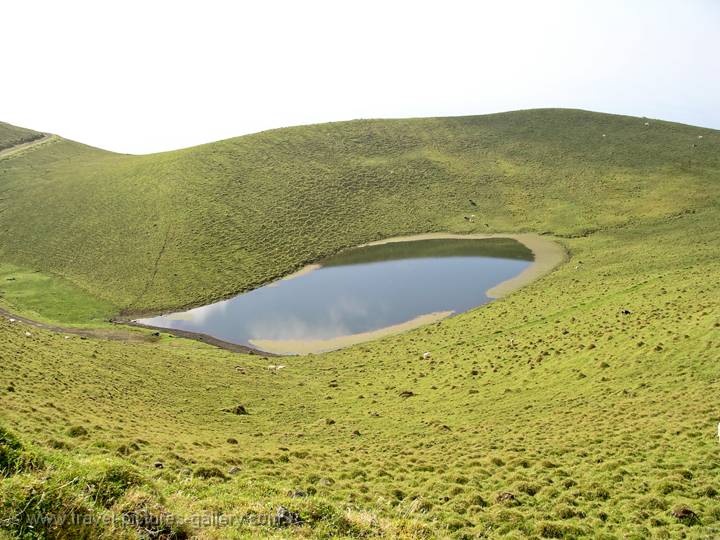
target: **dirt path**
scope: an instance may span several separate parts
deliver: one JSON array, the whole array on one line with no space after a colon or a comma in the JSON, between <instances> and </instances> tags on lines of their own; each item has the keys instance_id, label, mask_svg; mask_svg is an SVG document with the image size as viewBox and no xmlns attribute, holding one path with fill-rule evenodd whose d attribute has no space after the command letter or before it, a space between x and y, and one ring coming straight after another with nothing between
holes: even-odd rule
<instances>
[{"instance_id":1,"label":"dirt path","mask_svg":"<svg viewBox=\"0 0 720 540\"><path fill-rule=\"evenodd\" d=\"M97 338L124 341L135 341L148 342L157 341L157 336L149 336L141 333L110 329L87 329L68 327L64 327L41 322L22 316L14 314L0 307L0 316L3 316L12 322L17 322L40 329L64 334L75 335L87 338Z\"/></svg>"},{"instance_id":2,"label":"dirt path","mask_svg":"<svg viewBox=\"0 0 720 540\"><path fill-rule=\"evenodd\" d=\"M3 150L0 150L0 159L6 158L44 144L54 140L60 140L56 135L46 133L41 137L26 143L19 144Z\"/></svg>"}]
</instances>

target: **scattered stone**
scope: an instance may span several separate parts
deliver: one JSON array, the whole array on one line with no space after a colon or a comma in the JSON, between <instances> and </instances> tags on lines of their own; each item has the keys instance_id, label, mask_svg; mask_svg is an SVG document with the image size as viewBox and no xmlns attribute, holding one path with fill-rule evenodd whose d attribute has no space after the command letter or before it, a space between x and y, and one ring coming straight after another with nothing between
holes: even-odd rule
<instances>
[{"instance_id":1,"label":"scattered stone","mask_svg":"<svg viewBox=\"0 0 720 540\"><path fill-rule=\"evenodd\" d=\"M158 461L154 463L154 467L157 469L162 469L164 468L164 464L163 463Z\"/></svg>"},{"instance_id":2,"label":"scattered stone","mask_svg":"<svg viewBox=\"0 0 720 540\"><path fill-rule=\"evenodd\" d=\"M432 356L430 352L425 352L422 354L422 358L425 360L427 360L431 359Z\"/></svg>"},{"instance_id":3,"label":"scattered stone","mask_svg":"<svg viewBox=\"0 0 720 540\"><path fill-rule=\"evenodd\" d=\"M508 502L515 501L516 499L515 495L509 492L501 492L497 495L496 500L498 502Z\"/></svg>"},{"instance_id":4,"label":"scattered stone","mask_svg":"<svg viewBox=\"0 0 720 540\"><path fill-rule=\"evenodd\" d=\"M233 445L237 445L238 444L238 440L234 438L228 438L226 442L229 444Z\"/></svg>"},{"instance_id":5,"label":"scattered stone","mask_svg":"<svg viewBox=\"0 0 720 540\"><path fill-rule=\"evenodd\" d=\"M291 498L304 498L308 496L308 495L309 494L301 489L295 489L288 492L287 496Z\"/></svg>"},{"instance_id":6,"label":"scattered stone","mask_svg":"<svg viewBox=\"0 0 720 540\"><path fill-rule=\"evenodd\" d=\"M686 505L678 505L670 512L672 516L681 521L694 521L698 519L698 517L696 513Z\"/></svg>"},{"instance_id":7,"label":"scattered stone","mask_svg":"<svg viewBox=\"0 0 720 540\"><path fill-rule=\"evenodd\" d=\"M628 315L632 314L632 311L628 309L622 309L621 312L624 315Z\"/></svg>"},{"instance_id":8,"label":"scattered stone","mask_svg":"<svg viewBox=\"0 0 720 540\"><path fill-rule=\"evenodd\" d=\"M325 420L326 425L333 425L337 422L333 419L327 418Z\"/></svg>"},{"instance_id":9,"label":"scattered stone","mask_svg":"<svg viewBox=\"0 0 720 540\"><path fill-rule=\"evenodd\" d=\"M237 415L248 415L249 413L245 407L245 406L240 404L236 406L235 407L223 409L223 412L228 412Z\"/></svg>"},{"instance_id":10,"label":"scattered stone","mask_svg":"<svg viewBox=\"0 0 720 540\"><path fill-rule=\"evenodd\" d=\"M407 398L412 397L416 395L414 392L407 390L405 391L404 391L399 394L401 398Z\"/></svg>"},{"instance_id":11,"label":"scattered stone","mask_svg":"<svg viewBox=\"0 0 720 540\"><path fill-rule=\"evenodd\" d=\"M284 527L301 524L302 520L300 516L297 512L293 512L282 506L280 506L277 510L276 514L274 518L275 525L279 527Z\"/></svg>"},{"instance_id":12,"label":"scattered stone","mask_svg":"<svg viewBox=\"0 0 720 540\"><path fill-rule=\"evenodd\" d=\"M236 466L234 466L229 469L228 474L233 475L237 474L240 472L240 468Z\"/></svg>"},{"instance_id":13,"label":"scattered stone","mask_svg":"<svg viewBox=\"0 0 720 540\"><path fill-rule=\"evenodd\" d=\"M361 436L361 432L358 430L354 430L351 435L353 437L357 437Z\"/></svg>"},{"instance_id":14,"label":"scattered stone","mask_svg":"<svg viewBox=\"0 0 720 540\"><path fill-rule=\"evenodd\" d=\"M151 335L155 337L160 337L160 332L156 331L157 332L153 332Z\"/></svg>"},{"instance_id":15,"label":"scattered stone","mask_svg":"<svg viewBox=\"0 0 720 540\"><path fill-rule=\"evenodd\" d=\"M333 480L329 478L322 478L317 482L321 485L326 486L330 486L334 484L335 483L334 480Z\"/></svg>"},{"instance_id":16,"label":"scattered stone","mask_svg":"<svg viewBox=\"0 0 720 540\"><path fill-rule=\"evenodd\" d=\"M28 331L27 331L23 334L27 337L32 337L32 334Z\"/></svg>"}]
</instances>

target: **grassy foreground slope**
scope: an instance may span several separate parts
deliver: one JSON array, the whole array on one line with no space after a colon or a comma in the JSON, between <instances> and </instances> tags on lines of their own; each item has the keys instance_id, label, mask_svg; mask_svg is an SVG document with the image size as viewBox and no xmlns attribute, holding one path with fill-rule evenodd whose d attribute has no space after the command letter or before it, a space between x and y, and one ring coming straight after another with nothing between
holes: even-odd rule
<instances>
[{"instance_id":1,"label":"grassy foreground slope","mask_svg":"<svg viewBox=\"0 0 720 540\"><path fill-rule=\"evenodd\" d=\"M119 156L60 141L0 163L1 186L13 185L15 202L31 195L19 193L26 184L40 197L42 184L82 182L101 201L117 197L104 211L115 222L148 213L157 185L139 197L143 181L124 172L118 191L132 192L133 204L102 188L125 162L183 160L206 175L195 177L176 163L183 182L165 176L163 185L182 190L208 183L192 205L179 198L156 210L158 221L193 213L196 233L167 242L156 276L179 267L176 287L153 281L135 308L192 303L265 278L259 268L290 268L318 253L384 236L441 229L454 231L523 230L554 233L573 255L569 263L505 299L416 331L324 355L282 359L284 370L268 370L276 359L237 355L190 341L166 337L156 344L88 340L49 333L0 319L0 421L20 437L0 434L0 528L13 537L148 537L148 530L168 538L340 537L473 538L708 538L720 527L720 445L716 436L720 407L720 298L718 133L685 126L573 111L532 111L468 119L362 122L281 130L248 138L272 137L277 147L262 170L276 172L279 185L250 190L250 174L220 197L215 180L232 175L204 162L214 145L157 156ZM129 305L113 260L141 286L130 262L142 243L120 228L103 249L89 236L87 249L99 252L99 263L84 268L80 231L89 224L59 220L69 251L77 234L78 258L62 259L60 250L41 258L42 240L9 220L2 223L27 240L2 238L3 254L11 263L52 272L122 308ZM342 125L347 130L392 130L400 147L406 132L427 137L423 152L446 156L444 179L407 171L415 157L391 168L380 156L370 165L371 136L347 177L332 167L309 178L299 175L338 145ZM43 215L64 213L56 204L84 204L97 229L108 230L90 194L79 188L73 197L59 192L28 218L8 205L15 218L54 234ZM36 516L72 511L83 515L127 517L123 523L37 523ZM221 515L242 518L232 523L174 523L167 512L183 517ZM252 207L264 209L265 229L278 235L277 243L254 236ZM266 523L281 505L300 515L302 525ZM235 190L257 201L225 214L203 210L241 201ZM319 214L321 194L302 189L320 182L334 206ZM279 143L292 137L317 151L303 156ZM239 277L222 287L232 257L237 257ZM379 137L375 152L387 156L392 136ZM238 157L233 169L260 167L258 153L248 163ZM76 150L76 174L58 155ZM596 151L579 140L582 133L597 133ZM263 194L278 194L278 206L260 201ZM203 282L184 281L196 265ZM279 159L283 151L297 156L292 167ZM278 258L257 255L281 245ZM360 174L376 166L390 176ZM492 131L495 147L480 151ZM226 412L242 404L249 415ZM228 260L212 250L227 245ZM244 137L218 146L247 144ZM437 141L464 140L442 147Z\"/></svg>"}]
</instances>

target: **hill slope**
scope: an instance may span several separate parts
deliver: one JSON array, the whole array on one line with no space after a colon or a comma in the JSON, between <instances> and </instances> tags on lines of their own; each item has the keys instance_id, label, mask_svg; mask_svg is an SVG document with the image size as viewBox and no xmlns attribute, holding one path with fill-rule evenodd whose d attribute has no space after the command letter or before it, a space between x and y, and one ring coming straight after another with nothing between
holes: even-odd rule
<instances>
[{"instance_id":1,"label":"hill slope","mask_svg":"<svg viewBox=\"0 0 720 540\"><path fill-rule=\"evenodd\" d=\"M6 293L35 270L66 287L60 295L35 294L32 308L62 318L67 294L97 313L121 309L150 309L199 302L245 288L344 246L404 233L443 230L455 232L516 231L552 232L573 256L568 264L500 301L416 331L324 355L283 359L284 370L268 370L269 359L235 354L166 335L154 343L83 340L0 320L0 421L21 436L17 445L0 432L0 516L0 527L15 535L138 537L139 527L61 524L29 527L37 514L72 509L92 515L161 515L164 508L184 518L222 514L244 519L232 525L192 521L186 527L203 538L311 537L705 538L720 524L720 448L716 437L720 396L719 240L720 133L688 126L576 111L541 110L468 118L352 122L279 130L155 156L120 156L59 139L0 162L2 262L27 271L1 287ZM262 521L281 505L300 515L302 526ZM179 539L188 531L160 520L155 530ZM29 301L21 282L12 299L21 307ZM226 412L242 404L249 415Z\"/></svg>"},{"instance_id":2,"label":"hill slope","mask_svg":"<svg viewBox=\"0 0 720 540\"><path fill-rule=\"evenodd\" d=\"M281 129L174 152L143 156L116 155L62 139L0 163L3 198L0 216L0 252L6 260L65 278L122 310L143 311L208 302L257 285L342 248L393 235L444 230L482 232L540 231L571 237L640 220L647 222L717 202L718 183L707 180L719 171L718 132L656 121L647 126L641 119L567 110L539 110L466 118L360 121ZM479 219L468 225L462 217L473 212Z\"/></svg>"}]
</instances>

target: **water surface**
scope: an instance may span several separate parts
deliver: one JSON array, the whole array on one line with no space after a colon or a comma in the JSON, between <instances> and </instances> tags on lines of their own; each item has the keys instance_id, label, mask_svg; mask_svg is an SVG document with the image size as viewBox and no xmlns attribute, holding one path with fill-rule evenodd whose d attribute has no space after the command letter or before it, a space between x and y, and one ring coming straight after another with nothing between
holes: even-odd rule
<instances>
[{"instance_id":1,"label":"water surface","mask_svg":"<svg viewBox=\"0 0 720 540\"><path fill-rule=\"evenodd\" d=\"M317 352L336 348L382 334L383 330L397 331L452 314L462 312L490 301L487 291L500 283L516 276L533 262L533 254L526 246L512 239L492 238L488 239L435 239L397 242L354 248L319 262L320 267L220 302L182 312L138 320L143 324L206 334L222 340L274 352L290 353Z\"/></svg>"}]
</instances>

